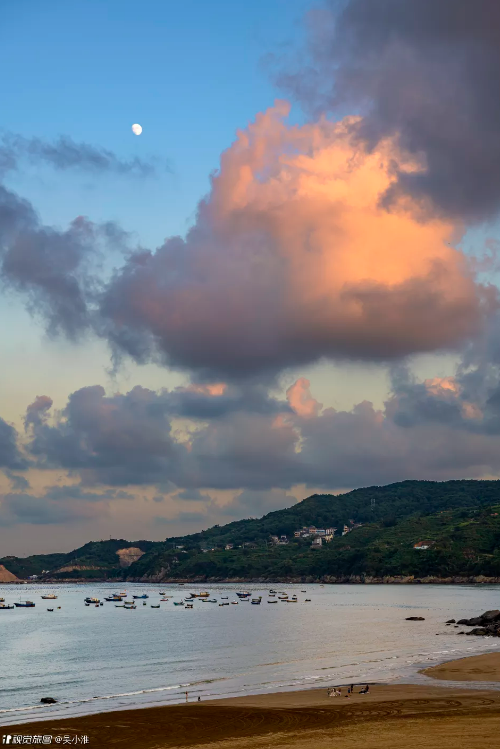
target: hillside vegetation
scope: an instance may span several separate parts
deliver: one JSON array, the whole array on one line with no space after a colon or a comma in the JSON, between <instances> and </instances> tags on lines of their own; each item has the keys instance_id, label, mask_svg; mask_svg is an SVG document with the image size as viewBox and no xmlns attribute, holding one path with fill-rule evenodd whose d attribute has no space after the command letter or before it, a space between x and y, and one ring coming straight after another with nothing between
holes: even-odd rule
<instances>
[{"instance_id":1,"label":"hillside vegetation","mask_svg":"<svg viewBox=\"0 0 500 749\"><path fill-rule=\"evenodd\" d=\"M116 540L90 543L68 554L40 555L23 559L8 557L0 559L0 563L20 578L49 569L51 579L199 579L268 579L303 578L314 579L401 576L427 577L476 576L500 577L500 481L464 481L443 482L407 481L387 486L363 488L341 495L314 495L287 509L273 512L259 519L237 521L183 537L169 538L162 542ZM339 530L331 542L319 548L311 548L311 539L293 539L294 531L305 525L314 525L319 528L335 527ZM132 546L145 551L143 556L126 569L119 568L117 550ZM269 541L272 535L288 535L288 545L274 545ZM341 537L338 532L351 521L364 524ZM414 550L415 543L428 541L429 549ZM69 565L88 569L75 569L72 573L56 571ZM225 550L226 544L234 544L232 550Z\"/></svg>"}]
</instances>

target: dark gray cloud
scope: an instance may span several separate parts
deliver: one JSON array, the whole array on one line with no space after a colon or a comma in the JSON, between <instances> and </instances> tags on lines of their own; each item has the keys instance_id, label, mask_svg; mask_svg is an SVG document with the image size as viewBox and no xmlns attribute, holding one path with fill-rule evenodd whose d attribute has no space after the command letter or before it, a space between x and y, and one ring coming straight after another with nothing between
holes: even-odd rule
<instances>
[{"instance_id":1,"label":"dark gray cloud","mask_svg":"<svg viewBox=\"0 0 500 749\"><path fill-rule=\"evenodd\" d=\"M500 142L498 135L500 127L500 5L496 0L345 0L325 0L322 11L309 16L311 33L308 60L300 60L300 71L280 73L281 84L314 112L363 113L364 119L357 133L371 147L387 136L399 135L402 146L425 161L426 169L421 173L400 173L397 185L388 196L389 201L402 192L431 202L440 212L468 220L480 220L497 215L500 205Z\"/></svg>"},{"instance_id":2,"label":"dark gray cloud","mask_svg":"<svg viewBox=\"0 0 500 749\"><path fill-rule=\"evenodd\" d=\"M178 493L175 497L175 499L179 499L185 501L194 501L209 502L211 498L207 495L202 493L199 489L191 488L193 489L186 489Z\"/></svg>"},{"instance_id":3,"label":"dark gray cloud","mask_svg":"<svg viewBox=\"0 0 500 749\"><path fill-rule=\"evenodd\" d=\"M29 311L45 320L50 334L61 332L73 340L90 325L89 303L95 297L99 284L91 267L91 261L98 261L100 250L116 240L116 230L112 224L95 225L83 217L76 218L65 232L41 225L31 205L0 185L0 279L7 290L14 290L24 295Z\"/></svg>"},{"instance_id":4,"label":"dark gray cloud","mask_svg":"<svg viewBox=\"0 0 500 749\"><path fill-rule=\"evenodd\" d=\"M168 162L158 157L152 157L147 160L136 157L128 160L120 158L112 151L85 143L78 143L67 136L61 136L52 142L47 141L37 137L28 138L12 133L4 133L0 138L0 174L18 169L23 162L35 164L44 163L59 171L78 170L97 174L110 173L122 176L150 177L162 170L169 170Z\"/></svg>"},{"instance_id":5,"label":"dark gray cloud","mask_svg":"<svg viewBox=\"0 0 500 749\"><path fill-rule=\"evenodd\" d=\"M24 493L12 493L0 496L0 527L8 527L20 524L47 525L69 523L88 518L87 514L68 504L52 502L44 497L38 497Z\"/></svg>"},{"instance_id":6,"label":"dark gray cloud","mask_svg":"<svg viewBox=\"0 0 500 749\"><path fill-rule=\"evenodd\" d=\"M5 421L0 418L0 468L15 469L24 469L28 467L28 461L21 455L18 445L18 437L16 429Z\"/></svg>"},{"instance_id":7,"label":"dark gray cloud","mask_svg":"<svg viewBox=\"0 0 500 749\"><path fill-rule=\"evenodd\" d=\"M65 409L53 418L30 423L28 448L39 467L61 468L81 478L82 487L53 489L46 497L57 501L77 499L91 501L94 497L84 485L111 486L156 485L171 495L177 489L178 500L204 502L205 514L260 514L268 504L279 506L287 499L285 490L297 485L328 490L374 484L383 484L408 478L425 479L470 478L500 474L500 389L491 382L479 400L474 397L465 375L417 382L403 370L393 373L393 390L382 411L366 400L348 411L314 408L293 400L294 388L288 390L296 411L277 399L267 413L231 409L215 418L191 420L192 427L184 431L172 427L171 392L135 388L128 393L107 397L99 386L73 392ZM238 499L222 510L205 493L209 490L244 490ZM119 491L99 489L99 499L120 499Z\"/></svg>"}]
</instances>

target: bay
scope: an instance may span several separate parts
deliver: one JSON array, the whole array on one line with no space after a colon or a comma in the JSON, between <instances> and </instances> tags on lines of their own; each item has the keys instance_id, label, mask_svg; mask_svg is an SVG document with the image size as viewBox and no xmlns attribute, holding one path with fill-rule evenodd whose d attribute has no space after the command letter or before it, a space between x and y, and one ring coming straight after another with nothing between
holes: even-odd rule
<instances>
[{"instance_id":1,"label":"bay","mask_svg":"<svg viewBox=\"0 0 500 749\"><path fill-rule=\"evenodd\" d=\"M111 601L99 607L83 605L86 596L104 597L124 589L112 584L0 585L0 595L9 603L28 598L36 603L35 608L0 611L0 725L130 708L184 702L186 690L190 701L274 691L367 682L424 681L418 670L434 663L496 649L500 641L492 638L458 636L459 629L445 626L446 619L472 616L500 606L500 586L404 585L289 585L278 582L273 589L297 595L298 602L269 604L268 587L249 585L252 596L262 596L261 606L239 601L238 605L218 606L222 602L237 600L238 585L219 585L206 588L217 603L194 602L193 610L172 604L197 591L197 586L126 584L127 596L149 594L145 607L140 599L135 610L118 609ZM39 705L45 695L59 700L56 705ZM40 596L51 591L59 597L54 601L43 601ZM406 616L425 616L424 622L406 622ZM161 599L160 590L173 597L152 609Z\"/></svg>"}]
</instances>

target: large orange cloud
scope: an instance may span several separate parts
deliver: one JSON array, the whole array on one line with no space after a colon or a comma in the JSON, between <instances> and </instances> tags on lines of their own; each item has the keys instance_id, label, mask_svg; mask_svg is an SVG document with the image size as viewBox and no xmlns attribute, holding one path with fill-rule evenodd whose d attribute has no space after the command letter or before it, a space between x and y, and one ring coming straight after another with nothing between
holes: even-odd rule
<instances>
[{"instance_id":1,"label":"large orange cloud","mask_svg":"<svg viewBox=\"0 0 500 749\"><path fill-rule=\"evenodd\" d=\"M115 344L142 361L160 352L171 365L234 376L281 368L325 356L335 358L384 359L456 346L480 329L485 309L493 303L493 295L475 283L462 253L454 247L464 228L456 223L425 216L425 206L405 198L387 210L382 199L402 171L415 172L422 167L399 150L395 140L387 139L369 154L351 135L358 118L347 118L337 124L325 120L302 126L287 125L288 103L280 102L256 119L222 156L219 173L212 179L211 193L200 205L196 222L185 239L171 238L155 252L133 256L111 282L102 304L107 333Z\"/></svg>"}]
</instances>

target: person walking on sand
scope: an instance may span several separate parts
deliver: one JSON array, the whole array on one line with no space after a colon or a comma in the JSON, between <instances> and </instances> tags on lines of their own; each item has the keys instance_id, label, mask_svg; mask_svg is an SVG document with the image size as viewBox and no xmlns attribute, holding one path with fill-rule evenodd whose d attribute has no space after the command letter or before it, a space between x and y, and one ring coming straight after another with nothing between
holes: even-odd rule
<instances>
[{"instance_id":1,"label":"person walking on sand","mask_svg":"<svg viewBox=\"0 0 500 749\"><path fill-rule=\"evenodd\" d=\"M188 691L186 691L185 694L185 700L187 704L188 701Z\"/></svg>"}]
</instances>

